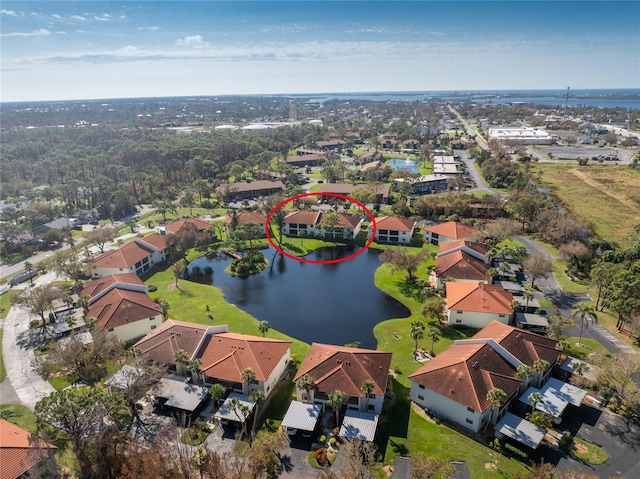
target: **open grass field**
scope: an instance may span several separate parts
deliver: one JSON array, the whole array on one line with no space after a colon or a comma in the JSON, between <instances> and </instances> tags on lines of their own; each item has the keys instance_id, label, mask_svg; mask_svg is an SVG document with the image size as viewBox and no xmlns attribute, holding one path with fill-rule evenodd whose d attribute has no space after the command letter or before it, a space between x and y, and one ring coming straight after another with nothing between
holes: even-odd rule
<instances>
[{"instance_id":1,"label":"open grass field","mask_svg":"<svg viewBox=\"0 0 640 479\"><path fill-rule=\"evenodd\" d=\"M11 306L13 298L19 296L22 292L22 290L12 289L1 295L0 296L0 319L4 319L7 315Z\"/></svg>"},{"instance_id":2,"label":"open grass field","mask_svg":"<svg viewBox=\"0 0 640 479\"><path fill-rule=\"evenodd\" d=\"M547 187L561 200L562 204L584 224L592 226L595 232L601 237L621 240L630 234L634 224L640 223L640 174L623 165L589 165L585 167L579 167L574 164L545 163L536 165L532 170L541 174L541 186Z\"/></svg>"}]
</instances>

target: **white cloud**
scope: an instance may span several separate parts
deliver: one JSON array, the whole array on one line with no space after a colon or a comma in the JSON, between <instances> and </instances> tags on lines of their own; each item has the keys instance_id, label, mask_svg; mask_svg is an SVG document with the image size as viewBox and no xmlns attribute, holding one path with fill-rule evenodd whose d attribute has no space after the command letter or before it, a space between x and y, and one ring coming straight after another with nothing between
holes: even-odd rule
<instances>
[{"instance_id":1,"label":"white cloud","mask_svg":"<svg viewBox=\"0 0 640 479\"><path fill-rule=\"evenodd\" d=\"M51 33L49 30L43 28L36 30L30 32L22 32L6 33L0 34L0 36L5 37L34 37L50 35Z\"/></svg>"},{"instance_id":2,"label":"white cloud","mask_svg":"<svg viewBox=\"0 0 640 479\"><path fill-rule=\"evenodd\" d=\"M62 19L62 17L58 14L52 14L52 17L56 19Z\"/></svg>"},{"instance_id":3,"label":"white cloud","mask_svg":"<svg viewBox=\"0 0 640 479\"><path fill-rule=\"evenodd\" d=\"M94 19L100 21L107 22L111 21L113 17L109 14L107 13L102 14L104 15L98 16L94 16Z\"/></svg>"},{"instance_id":4,"label":"white cloud","mask_svg":"<svg viewBox=\"0 0 640 479\"><path fill-rule=\"evenodd\" d=\"M0 14L5 15L14 16L15 18L16 14L15 11L12 10L2 9L0 10Z\"/></svg>"},{"instance_id":5,"label":"white cloud","mask_svg":"<svg viewBox=\"0 0 640 479\"><path fill-rule=\"evenodd\" d=\"M69 18L80 21L86 21L86 18L83 16L77 15L73 15Z\"/></svg>"},{"instance_id":6,"label":"white cloud","mask_svg":"<svg viewBox=\"0 0 640 479\"><path fill-rule=\"evenodd\" d=\"M178 39L176 42L176 45L193 47L194 48L206 48L210 46L209 42L205 42L201 35L194 35L192 36L188 36L182 39Z\"/></svg>"},{"instance_id":7,"label":"white cloud","mask_svg":"<svg viewBox=\"0 0 640 479\"><path fill-rule=\"evenodd\" d=\"M159 30L160 27L156 26L147 26L143 27L138 27L137 30L144 30L155 31Z\"/></svg>"}]
</instances>

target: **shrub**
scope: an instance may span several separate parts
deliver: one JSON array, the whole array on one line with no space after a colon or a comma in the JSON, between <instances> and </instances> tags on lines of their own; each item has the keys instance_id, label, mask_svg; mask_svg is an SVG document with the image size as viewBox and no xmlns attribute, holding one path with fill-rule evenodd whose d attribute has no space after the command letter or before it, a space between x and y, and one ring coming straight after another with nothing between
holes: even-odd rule
<instances>
[{"instance_id":1,"label":"shrub","mask_svg":"<svg viewBox=\"0 0 640 479\"><path fill-rule=\"evenodd\" d=\"M569 431L565 430L562 434L559 440L559 446L560 448L564 448L568 446L571 443L572 439L571 433Z\"/></svg>"},{"instance_id":2,"label":"shrub","mask_svg":"<svg viewBox=\"0 0 640 479\"><path fill-rule=\"evenodd\" d=\"M148 287L148 291L151 292L156 292L158 289L156 285L149 285Z\"/></svg>"},{"instance_id":3,"label":"shrub","mask_svg":"<svg viewBox=\"0 0 640 479\"><path fill-rule=\"evenodd\" d=\"M324 444L326 441L326 436L324 435L320 435L318 438L318 443L320 444Z\"/></svg>"},{"instance_id":4,"label":"shrub","mask_svg":"<svg viewBox=\"0 0 640 479\"><path fill-rule=\"evenodd\" d=\"M329 441L329 443L331 447L335 447L335 446L337 443L337 441L335 437L331 437Z\"/></svg>"},{"instance_id":5,"label":"shrub","mask_svg":"<svg viewBox=\"0 0 640 479\"><path fill-rule=\"evenodd\" d=\"M507 450L524 459L528 459L528 454L515 446L509 443L505 443L504 445L504 449Z\"/></svg>"}]
</instances>

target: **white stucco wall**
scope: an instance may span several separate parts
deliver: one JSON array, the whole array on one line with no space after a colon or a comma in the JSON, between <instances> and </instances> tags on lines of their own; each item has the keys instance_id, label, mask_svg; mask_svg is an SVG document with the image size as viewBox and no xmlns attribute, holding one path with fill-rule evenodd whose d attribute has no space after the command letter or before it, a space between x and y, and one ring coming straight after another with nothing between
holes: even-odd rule
<instances>
[{"instance_id":1,"label":"white stucco wall","mask_svg":"<svg viewBox=\"0 0 640 479\"><path fill-rule=\"evenodd\" d=\"M151 331L153 326L157 327L162 324L162 314L154 316L148 319L144 319L136 321L120 326L113 328L112 332L110 328L108 331L113 333L120 339L125 342L134 339L139 338L147 334Z\"/></svg>"},{"instance_id":2,"label":"white stucco wall","mask_svg":"<svg viewBox=\"0 0 640 479\"><path fill-rule=\"evenodd\" d=\"M452 326L458 325L459 326L466 326L480 329L488 325L491 321L495 320L507 325L510 321L510 315L502 315L491 313L486 313L466 311L450 310L448 308L447 312L448 320L448 324Z\"/></svg>"},{"instance_id":3,"label":"white stucco wall","mask_svg":"<svg viewBox=\"0 0 640 479\"><path fill-rule=\"evenodd\" d=\"M484 413L468 410L467 407L440 394L427 388L421 389L418 383L411 381L410 399L422 408L427 408L435 414L460 425L474 432L478 432L489 417L490 410L485 411Z\"/></svg>"}]
</instances>

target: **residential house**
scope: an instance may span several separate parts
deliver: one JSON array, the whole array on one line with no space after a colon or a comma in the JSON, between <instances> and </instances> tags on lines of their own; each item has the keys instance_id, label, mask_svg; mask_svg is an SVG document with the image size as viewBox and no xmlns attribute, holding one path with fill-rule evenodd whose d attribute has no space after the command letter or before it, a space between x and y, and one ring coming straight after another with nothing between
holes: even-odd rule
<instances>
[{"instance_id":1,"label":"residential house","mask_svg":"<svg viewBox=\"0 0 640 479\"><path fill-rule=\"evenodd\" d=\"M192 217L183 217L172 222L164 226L167 232L175 234L184 227L193 227L199 232L206 232L212 235L213 231L213 225L204 220L198 218Z\"/></svg>"},{"instance_id":2,"label":"residential house","mask_svg":"<svg viewBox=\"0 0 640 479\"><path fill-rule=\"evenodd\" d=\"M486 274L490 268L489 260L486 256L489 250L487 246L481 243L460 240L440 243L440 252L435 259L435 266L430 275L430 281L433 286L440 290L444 288L444 282L445 278L463 282L478 282L491 283L493 279Z\"/></svg>"},{"instance_id":3,"label":"residential house","mask_svg":"<svg viewBox=\"0 0 640 479\"><path fill-rule=\"evenodd\" d=\"M84 284L79 296L89 296L89 298L93 298L103 292L116 288L124 288L136 291L148 292L148 289L144 282L134 273L123 273L125 274L120 274L108 276L90 281Z\"/></svg>"},{"instance_id":4,"label":"residential house","mask_svg":"<svg viewBox=\"0 0 640 479\"><path fill-rule=\"evenodd\" d=\"M411 243L412 239L417 223L416 221L404 218L393 216L383 216L376 219L376 226L375 241L381 243L388 243L407 244ZM373 225L369 225L369 239L373 233Z\"/></svg>"},{"instance_id":5,"label":"residential house","mask_svg":"<svg viewBox=\"0 0 640 479\"><path fill-rule=\"evenodd\" d=\"M157 363L167 365L171 371L176 371L182 374L186 373L184 366L176 362L176 352L180 350L185 351L188 360L192 360L201 347L206 337L213 334L229 332L227 326L204 326L200 324L169 319L137 342L134 347L140 350L142 355L148 359Z\"/></svg>"},{"instance_id":6,"label":"residential house","mask_svg":"<svg viewBox=\"0 0 640 479\"><path fill-rule=\"evenodd\" d=\"M286 215L283 221L283 234L289 236L294 236L303 235L309 237L315 236L318 231L318 227L322 213L319 211L293 211Z\"/></svg>"},{"instance_id":7,"label":"residential house","mask_svg":"<svg viewBox=\"0 0 640 479\"><path fill-rule=\"evenodd\" d=\"M350 196L356 189L365 189L370 191L376 195L375 203L387 203L389 198L389 187L385 185L381 186L370 184L356 184L334 183L320 185L318 192L323 193L340 194L346 196ZM324 199L328 199L333 198L330 196L323 196Z\"/></svg>"},{"instance_id":8,"label":"residential house","mask_svg":"<svg viewBox=\"0 0 640 479\"><path fill-rule=\"evenodd\" d=\"M381 139L380 140L380 144L383 149L395 149L397 144L397 137L394 135L383 135Z\"/></svg>"},{"instance_id":9,"label":"residential house","mask_svg":"<svg viewBox=\"0 0 640 479\"><path fill-rule=\"evenodd\" d=\"M313 379L313 385L308 395L305 390L297 390L297 395L299 399L322 404L324 409L328 400L328 395L339 390L347 397L347 409L352 409L380 414L383 406L392 354L387 352L342 346L313 343L294 378L294 382L305 374ZM363 388L364 383L369 381L373 384L371 392L367 393Z\"/></svg>"},{"instance_id":10,"label":"residential house","mask_svg":"<svg viewBox=\"0 0 640 479\"><path fill-rule=\"evenodd\" d=\"M154 266L167 260L170 248L167 244L166 237L160 234L152 234L126 243L114 250L108 251L94 259L92 266L92 278L98 278L125 273L134 273L139 276L147 272Z\"/></svg>"},{"instance_id":11,"label":"residential house","mask_svg":"<svg viewBox=\"0 0 640 479\"><path fill-rule=\"evenodd\" d=\"M466 326L476 328L482 328L495 320L505 324L509 324L513 314L512 304L514 296L499 286L482 283L446 282L447 319L449 325Z\"/></svg>"},{"instance_id":12,"label":"residential house","mask_svg":"<svg viewBox=\"0 0 640 479\"><path fill-rule=\"evenodd\" d=\"M49 477L45 474L41 475L46 469L48 461L54 461L53 456L56 447L49 443L34 436L24 429L4 419L0 419L0 479L13 479L33 477Z\"/></svg>"},{"instance_id":13,"label":"residential house","mask_svg":"<svg viewBox=\"0 0 640 479\"><path fill-rule=\"evenodd\" d=\"M419 406L475 432L479 432L488 421L494 424L505 415L512 401L532 384L539 384L547 381L553 367L559 360L561 352L557 347L557 341L494 321L467 340L459 340L408 377L411 381L410 398ZM540 371L527 378L518 377L519 366L528 365L531 369L538 360L546 360L550 366L547 371ZM502 389L507 395L497 411L492 412L490 403L487 399L487 393L494 388Z\"/></svg>"},{"instance_id":14,"label":"residential house","mask_svg":"<svg viewBox=\"0 0 640 479\"><path fill-rule=\"evenodd\" d=\"M283 234L289 236L297 236L301 234L308 237L319 237L327 239L352 240L359 234L363 220L361 217L341 213L337 214L340 223L331 231L322 229L322 219L326 213L313 211L295 211L285 215L284 222Z\"/></svg>"},{"instance_id":15,"label":"residential house","mask_svg":"<svg viewBox=\"0 0 640 479\"><path fill-rule=\"evenodd\" d=\"M265 235L265 227L267 220L266 216L259 212L253 211L244 211L236 213L234 216L227 215L225 218L225 221L228 226L230 232L233 231L234 227L243 225L250 222L256 223L259 227L261 232Z\"/></svg>"},{"instance_id":16,"label":"residential house","mask_svg":"<svg viewBox=\"0 0 640 479\"><path fill-rule=\"evenodd\" d=\"M231 390L240 391L246 395L255 390L260 390L268 397L284 372L290 360L290 350L291 342L267 338L234 333L218 333L206 336L196 355L202 362L200 368L200 374L205 384L220 383ZM251 384L246 383L242 377L243 370L251 368L256 378Z\"/></svg>"},{"instance_id":17,"label":"residential house","mask_svg":"<svg viewBox=\"0 0 640 479\"><path fill-rule=\"evenodd\" d=\"M328 140L322 140L316 142L316 146L320 149L324 151L336 151L343 147L342 146L346 144L346 141L339 139L332 139Z\"/></svg>"},{"instance_id":18,"label":"residential house","mask_svg":"<svg viewBox=\"0 0 640 479\"><path fill-rule=\"evenodd\" d=\"M150 299L146 291L137 290L137 288L117 287L113 286L102 291L90 299L85 318L97 318L96 326L101 329L113 333L124 342L142 337L162 324L163 312L160 306Z\"/></svg>"},{"instance_id":19,"label":"residential house","mask_svg":"<svg viewBox=\"0 0 640 479\"><path fill-rule=\"evenodd\" d=\"M323 164L327 159L325 154L321 153L317 153L315 154L311 154L295 155L287 156L285 163L294 167L319 166Z\"/></svg>"},{"instance_id":20,"label":"residential house","mask_svg":"<svg viewBox=\"0 0 640 479\"><path fill-rule=\"evenodd\" d=\"M445 241L462 240L469 240L478 236L480 232L474 228L454 221L450 221L448 222L442 223L427 227L424 231L424 241L430 244L437 245L441 242Z\"/></svg>"},{"instance_id":21,"label":"residential house","mask_svg":"<svg viewBox=\"0 0 640 479\"><path fill-rule=\"evenodd\" d=\"M216 192L222 201L226 202L241 201L245 199L251 199L284 192L286 188L282 181L259 180L259 181L224 184L217 188Z\"/></svg>"},{"instance_id":22,"label":"residential house","mask_svg":"<svg viewBox=\"0 0 640 479\"><path fill-rule=\"evenodd\" d=\"M449 186L449 177L445 175L424 175L417 178L395 178L393 181L397 188L406 183L410 186L411 192L415 195L425 195L447 190Z\"/></svg>"},{"instance_id":23,"label":"residential house","mask_svg":"<svg viewBox=\"0 0 640 479\"><path fill-rule=\"evenodd\" d=\"M378 161L383 161L384 158L383 153L377 150L372 150L365 153L355 160L359 163L362 164Z\"/></svg>"},{"instance_id":24,"label":"residential house","mask_svg":"<svg viewBox=\"0 0 640 479\"><path fill-rule=\"evenodd\" d=\"M415 152L419 151L420 147L420 141L416 139L408 139L403 142L402 145L403 150L410 152Z\"/></svg>"}]
</instances>

